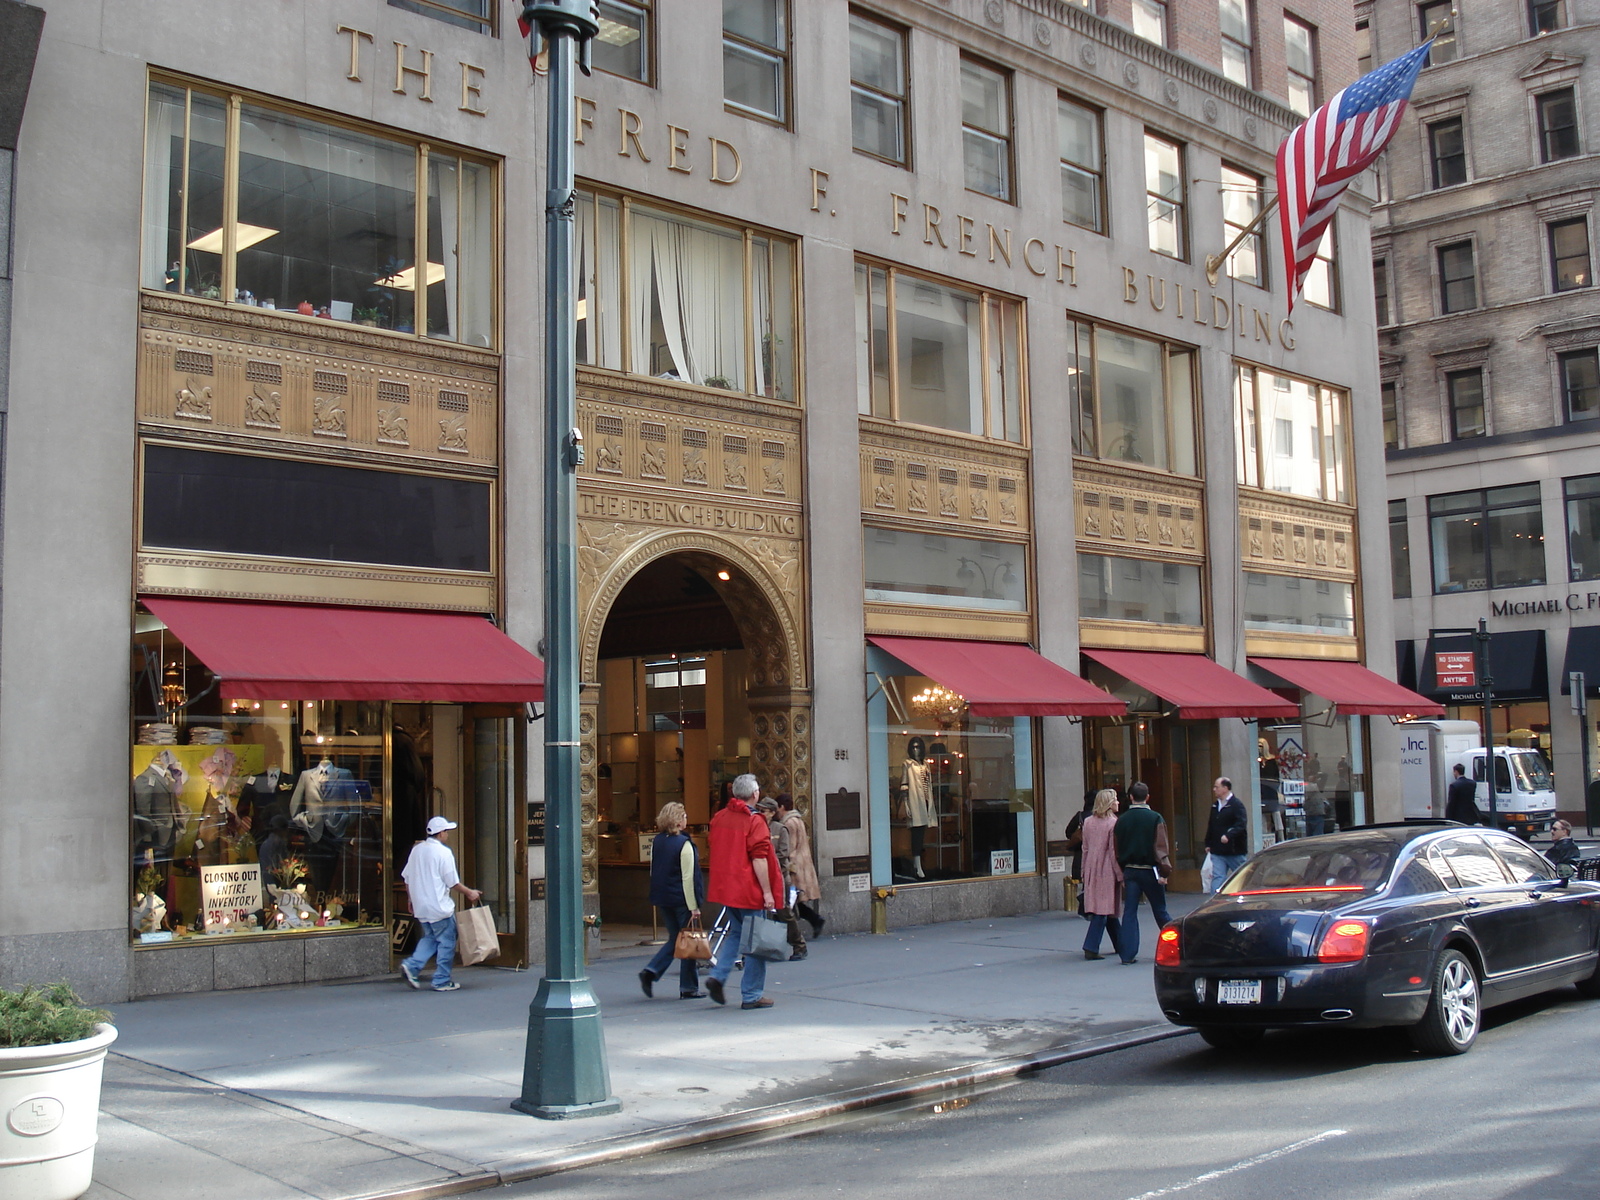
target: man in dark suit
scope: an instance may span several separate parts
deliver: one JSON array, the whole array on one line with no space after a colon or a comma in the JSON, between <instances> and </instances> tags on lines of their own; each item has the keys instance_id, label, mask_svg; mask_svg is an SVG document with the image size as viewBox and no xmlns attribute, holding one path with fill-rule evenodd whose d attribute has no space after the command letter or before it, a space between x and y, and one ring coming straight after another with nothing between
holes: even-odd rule
<instances>
[{"instance_id":1,"label":"man in dark suit","mask_svg":"<svg viewBox=\"0 0 1600 1200\"><path fill-rule=\"evenodd\" d=\"M1476 784L1466 777L1464 765L1458 763L1453 767L1454 777L1447 790L1446 819L1468 825L1483 824L1482 815L1476 804Z\"/></svg>"},{"instance_id":2,"label":"man in dark suit","mask_svg":"<svg viewBox=\"0 0 1600 1200\"><path fill-rule=\"evenodd\" d=\"M1212 862L1210 890L1214 892L1244 863L1248 855L1248 832L1247 815L1242 801L1233 793L1231 779L1220 776L1213 784L1214 803L1210 810L1204 843Z\"/></svg>"}]
</instances>

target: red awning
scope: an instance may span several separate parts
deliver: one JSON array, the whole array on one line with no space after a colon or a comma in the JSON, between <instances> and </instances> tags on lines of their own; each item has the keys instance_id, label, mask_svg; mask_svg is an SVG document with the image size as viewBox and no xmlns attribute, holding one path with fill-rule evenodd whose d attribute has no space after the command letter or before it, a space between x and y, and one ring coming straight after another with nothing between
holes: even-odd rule
<instances>
[{"instance_id":1,"label":"red awning","mask_svg":"<svg viewBox=\"0 0 1600 1200\"><path fill-rule=\"evenodd\" d=\"M1283 679L1298 688L1329 700L1345 715L1388 715L1443 716L1445 711L1443 706L1401 686L1355 662L1307 659L1250 657L1250 663Z\"/></svg>"},{"instance_id":2,"label":"red awning","mask_svg":"<svg viewBox=\"0 0 1600 1200\"><path fill-rule=\"evenodd\" d=\"M147 597L142 603L183 642L188 650L220 678L223 696L253 699L323 699L511 703L543 700L544 664L483 617L457 613Z\"/></svg>"},{"instance_id":3,"label":"red awning","mask_svg":"<svg viewBox=\"0 0 1600 1200\"><path fill-rule=\"evenodd\" d=\"M1126 704L1046 658L1025 645L949 639L872 636L866 639L907 665L964 697L972 713L981 716L1109 716L1125 714Z\"/></svg>"},{"instance_id":4,"label":"red awning","mask_svg":"<svg viewBox=\"0 0 1600 1200\"><path fill-rule=\"evenodd\" d=\"M1086 649L1084 655L1177 707L1179 716L1185 719L1246 718L1293 718L1299 715L1298 706L1253 683L1200 654L1184 653Z\"/></svg>"}]
</instances>

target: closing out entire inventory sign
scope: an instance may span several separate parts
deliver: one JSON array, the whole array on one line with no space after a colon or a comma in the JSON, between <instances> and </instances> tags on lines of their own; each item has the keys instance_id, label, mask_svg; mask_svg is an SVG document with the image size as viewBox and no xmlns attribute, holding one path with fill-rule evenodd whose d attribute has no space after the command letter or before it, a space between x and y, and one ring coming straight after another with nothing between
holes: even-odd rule
<instances>
[{"instance_id":1,"label":"closing out entire inventory sign","mask_svg":"<svg viewBox=\"0 0 1600 1200\"><path fill-rule=\"evenodd\" d=\"M1458 688L1472 688L1477 686L1475 656L1474 652L1451 652L1435 651L1435 685L1437 689Z\"/></svg>"},{"instance_id":2,"label":"closing out entire inventory sign","mask_svg":"<svg viewBox=\"0 0 1600 1200\"><path fill-rule=\"evenodd\" d=\"M204 926L207 930L235 926L262 907L261 867L259 863L205 866L200 867Z\"/></svg>"}]
</instances>

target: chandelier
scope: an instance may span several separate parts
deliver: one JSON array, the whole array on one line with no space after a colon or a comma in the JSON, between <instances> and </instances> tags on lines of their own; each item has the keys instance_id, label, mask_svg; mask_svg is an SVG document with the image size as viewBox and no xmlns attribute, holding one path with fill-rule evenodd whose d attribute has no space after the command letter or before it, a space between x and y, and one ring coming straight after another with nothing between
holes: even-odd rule
<instances>
[{"instance_id":1,"label":"chandelier","mask_svg":"<svg viewBox=\"0 0 1600 1200\"><path fill-rule=\"evenodd\" d=\"M909 706L916 715L933 720L943 728L948 728L961 719L967 709L967 703L964 697L937 684L931 684L909 698Z\"/></svg>"},{"instance_id":2,"label":"chandelier","mask_svg":"<svg viewBox=\"0 0 1600 1200\"><path fill-rule=\"evenodd\" d=\"M189 700L183 673L177 661L172 659L164 669L161 688L162 706L173 714L186 706Z\"/></svg>"}]
</instances>

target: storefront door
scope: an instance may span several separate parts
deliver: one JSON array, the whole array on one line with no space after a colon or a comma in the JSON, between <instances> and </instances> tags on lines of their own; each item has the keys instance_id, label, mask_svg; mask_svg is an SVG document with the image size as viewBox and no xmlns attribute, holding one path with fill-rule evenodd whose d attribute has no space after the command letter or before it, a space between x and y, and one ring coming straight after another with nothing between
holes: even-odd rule
<instances>
[{"instance_id":1,"label":"storefront door","mask_svg":"<svg viewBox=\"0 0 1600 1200\"><path fill-rule=\"evenodd\" d=\"M1179 890L1198 889L1198 869L1204 858L1204 841L1211 782L1217 772L1216 722L1179 720L1154 716L1123 719L1092 718L1084 720L1086 786L1091 790L1113 788L1124 798L1131 783L1142 780L1151 787L1150 803L1166 820L1175 874L1174 883Z\"/></svg>"},{"instance_id":2,"label":"storefront door","mask_svg":"<svg viewBox=\"0 0 1600 1200\"><path fill-rule=\"evenodd\" d=\"M491 909L499 936L500 954L494 965L512 967L526 966L528 907L525 790L514 785L521 768L522 743L517 735L521 711L510 707L475 705L464 708L462 725L464 836L460 839L463 877L482 893L483 903Z\"/></svg>"}]
</instances>

